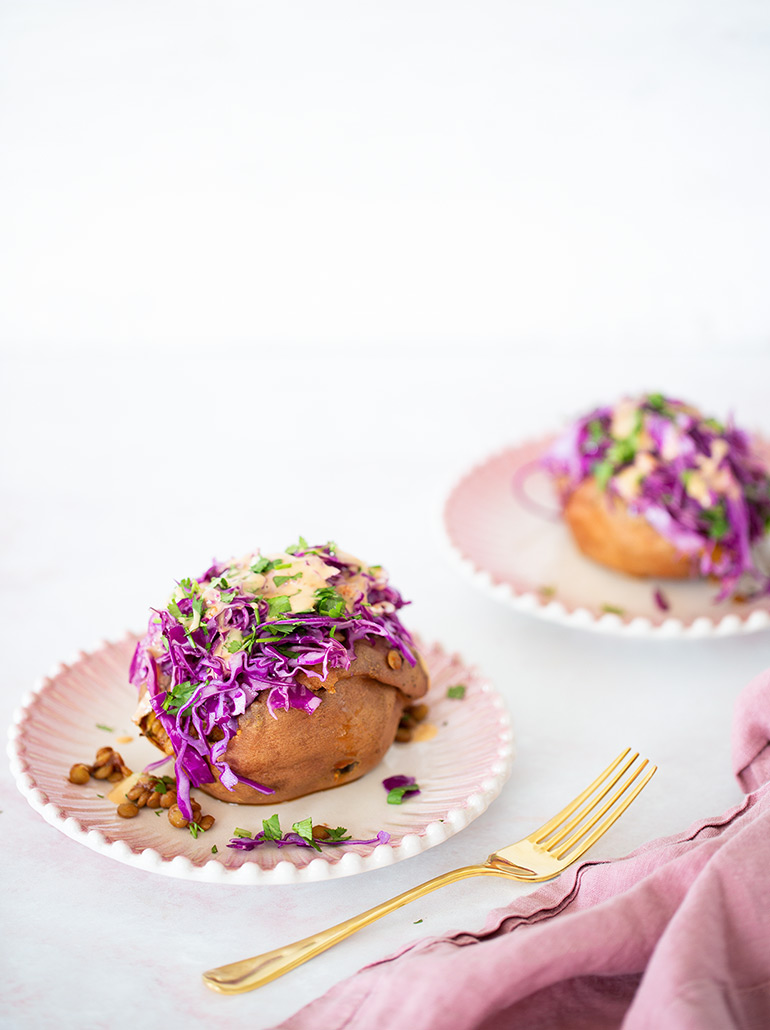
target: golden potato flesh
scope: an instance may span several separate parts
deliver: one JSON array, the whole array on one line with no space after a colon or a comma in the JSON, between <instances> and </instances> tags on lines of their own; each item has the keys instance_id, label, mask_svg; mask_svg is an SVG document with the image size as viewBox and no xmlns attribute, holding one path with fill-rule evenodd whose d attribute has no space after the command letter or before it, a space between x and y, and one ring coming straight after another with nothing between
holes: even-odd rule
<instances>
[{"instance_id":1,"label":"golden potato flesh","mask_svg":"<svg viewBox=\"0 0 770 1030\"><path fill-rule=\"evenodd\" d=\"M580 550L588 557L608 567L639 577L673 578L680 579L698 576L697 557L682 554L653 528L642 515L632 514L623 500L600 489L593 477L585 480L569 495L564 508L565 519Z\"/></svg>"}]
</instances>

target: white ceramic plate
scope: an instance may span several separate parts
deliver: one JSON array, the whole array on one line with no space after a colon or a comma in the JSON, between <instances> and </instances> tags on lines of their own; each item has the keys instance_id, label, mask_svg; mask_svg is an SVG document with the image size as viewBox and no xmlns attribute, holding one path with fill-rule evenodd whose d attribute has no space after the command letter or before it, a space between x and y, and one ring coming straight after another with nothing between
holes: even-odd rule
<instances>
[{"instance_id":1,"label":"white ceramic plate","mask_svg":"<svg viewBox=\"0 0 770 1030\"><path fill-rule=\"evenodd\" d=\"M128 637L60 667L25 699L10 728L9 753L17 784L34 809L56 828L99 853L145 870L193 880L247 884L295 883L339 877L382 867L417 854L447 839L483 812L500 791L511 769L512 737L505 706L494 688L475 670L437 645L420 648L431 675L428 722L437 728L432 740L393 745L377 768L358 781L294 801L264 806L242 806L217 801L197 790L203 812L215 816L215 826L195 839L185 830L174 829L165 817L143 808L135 819L122 819L106 796L113 785L94 780L81 787L68 782L68 771L75 762L91 763L98 747L108 745L119 751L130 768L137 771L158 758L158 751L139 735L130 718L136 705L135 689L128 683L128 668L137 638ZM315 823L346 827L355 839L372 839L382 829L392 835L388 844L325 847L320 853L308 848L264 845L249 853L226 847L236 826L255 832L276 811L284 830L310 815ZM382 780L397 773L415 777L422 793L398 806L388 805ZM463 700L447 698L448 687L461 683L467 687ZM171 763L157 772L172 771Z\"/></svg>"},{"instance_id":2,"label":"white ceramic plate","mask_svg":"<svg viewBox=\"0 0 770 1030\"><path fill-rule=\"evenodd\" d=\"M716 603L717 586L707 581L641 580L606 569L581 555L558 513L558 503L550 479L537 465L552 437L507 449L476 466L452 489L444 508L444 524L452 552L464 573L481 589L517 609L552 621L601 632L660 638L722 636L753 632L770 627L770 598L765 597L750 603L728 601ZM754 442L759 453L770 463L770 445L760 440ZM654 599L655 589L660 589L669 607L663 612Z\"/></svg>"}]
</instances>

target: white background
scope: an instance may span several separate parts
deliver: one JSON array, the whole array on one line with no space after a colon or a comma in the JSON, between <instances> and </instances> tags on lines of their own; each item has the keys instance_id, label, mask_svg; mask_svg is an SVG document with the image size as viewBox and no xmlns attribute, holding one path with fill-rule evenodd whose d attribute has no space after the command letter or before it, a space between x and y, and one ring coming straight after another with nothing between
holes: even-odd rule
<instances>
[{"instance_id":1,"label":"white background","mask_svg":"<svg viewBox=\"0 0 770 1030\"><path fill-rule=\"evenodd\" d=\"M216 998L200 986L199 971L305 935L453 866L477 861L542 821L627 742L652 754L661 770L634 810L595 850L609 858L727 807L739 797L728 763L733 699L747 680L770 663L768 635L702 642L631 641L590 636L516 615L473 591L445 560L440 538L441 503L454 479L498 447L549 431L596 403L647 387L673 393L769 434L770 14L763 3L403 3L5 3L0 7L0 337L2 348L2 710L5 723L31 683L61 659L141 625L177 578L204 570L211 558L280 547L301 533L383 563L412 605L408 625L478 664L504 694L515 723L518 755L510 782L490 810L460 836L406 863L349 880L290 888L213 887L153 877L95 855L44 824L2 772L3 1027L201 1026L228 1019L270 1027L341 978L415 937L482 924L488 911L512 897L507 883L468 882L405 910L286 978L241 999Z\"/></svg>"}]
</instances>

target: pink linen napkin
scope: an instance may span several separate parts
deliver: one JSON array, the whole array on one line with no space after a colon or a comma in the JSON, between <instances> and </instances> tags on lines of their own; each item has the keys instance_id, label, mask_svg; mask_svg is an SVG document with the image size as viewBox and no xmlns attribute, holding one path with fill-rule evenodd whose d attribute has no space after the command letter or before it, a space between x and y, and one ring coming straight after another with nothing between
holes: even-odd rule
<instances>
[{"instance_id":1,"label":"pink linen napkin","mask_svg":"<svg viewBox=\"0 0 770 1030\"><path fill-rule=\"evenodd\" d=\"M751 682L738 699L733 730L733 765L740 784L749 792L742 803L721 816L698 823L683 834L655 841L620 860L581 864L506 908L493 912L483 931L424 940L364 969L291 1017L277 1030L520 1030L585 1030L682 1028L686 1030L727 1030L731 1028L770 1028L770 669Z\"/></svg>"}]
</instances>

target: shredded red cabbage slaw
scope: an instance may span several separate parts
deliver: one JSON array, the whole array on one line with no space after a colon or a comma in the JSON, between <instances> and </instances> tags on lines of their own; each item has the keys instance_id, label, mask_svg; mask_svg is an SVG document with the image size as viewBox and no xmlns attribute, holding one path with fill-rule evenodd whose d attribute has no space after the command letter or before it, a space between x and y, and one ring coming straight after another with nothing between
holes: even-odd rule
<instances>
[{"instance_id":1,"label":"shredded red cabbage slaw","mask_svg":"<svg viewBox=\"0 0 770 1030\"><path fill-rule=\"evenodd\" d=\"M550 448L542 463L557 480L564 501L585 478L593 477L610 498L620 498L631 513L641 515L682 554L694 557L701 574L716 578L720 582L719 601L740 591L749 597L770 592L770 577L757 566L754 547L770 530L770 479L764 465L752 452L749 437L730 420L725 424L704 416L683 401L649 393L637 399L625 399L615 406L600 407L581 418Z\"/></svg>"},{"instance_id":2,"label":"shredded red cabbage slaw","mask_svg":"<svg viewBox=\"0 0 770 1030\"><path fill-rule=\"evenodd\" d=\"M146 634L136 647L129 678L141 693L146 687L149 704L173 745L179 808L190 819L190 787L214 782L213 767L227 790L242 782L268 796L272 788L237 775L224 758L228 745L237 732L239 716L254 702L265 703L270 714L296 707L312 714L322 702L323 694L298 681L301 672L322 682L332 669L348 669L355 658L355 642L382 638L412 666L416 663L413 640L396 613L407 603L390 584L382 567L368 566L329 543L311 548L301 537L299 544L283 552L262 556L259 552L231 562L213 564L200 578L181 580L166 608L153 611Z\"/></svg>"}]
</instances>

